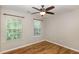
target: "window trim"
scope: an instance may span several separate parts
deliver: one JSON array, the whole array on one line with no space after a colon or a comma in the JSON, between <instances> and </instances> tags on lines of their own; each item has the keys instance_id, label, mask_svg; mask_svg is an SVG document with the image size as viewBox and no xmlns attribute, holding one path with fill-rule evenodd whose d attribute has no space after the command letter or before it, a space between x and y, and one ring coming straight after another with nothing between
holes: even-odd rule
<instances>
[{"instance_id":1,"label":"window trim","mask_svg":"<svg viewBox=\"0 0 79 59\"><path fill-rule=\"evenodd\" d=\"M41 27L40 35L35 35L35 33L33 33L33 37L40 37L42 32L42 24ZM34 30L34 20L40 21L40 23L41 25L41 21L36 19L34 19L33 22L33 32Z\"/></svg>"}]
</instances>

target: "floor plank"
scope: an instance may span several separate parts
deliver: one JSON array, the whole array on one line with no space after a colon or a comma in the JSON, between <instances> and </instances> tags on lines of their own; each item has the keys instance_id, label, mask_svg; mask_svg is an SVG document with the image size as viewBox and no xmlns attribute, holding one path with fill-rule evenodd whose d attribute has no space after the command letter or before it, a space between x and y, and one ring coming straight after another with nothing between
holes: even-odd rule
<instances>
[{"instance_id":1,"label":"floor plank","mask_svg":"<svg viewBox=\"0 0 79 59\"><path fill-rule=\"evenodd\" d=\"M74 51L60 46L46 41L45 41L35 44L22 48L11 51L4 53L5 54L79 54L79 52Z\"/></svg>"}]
</instances>

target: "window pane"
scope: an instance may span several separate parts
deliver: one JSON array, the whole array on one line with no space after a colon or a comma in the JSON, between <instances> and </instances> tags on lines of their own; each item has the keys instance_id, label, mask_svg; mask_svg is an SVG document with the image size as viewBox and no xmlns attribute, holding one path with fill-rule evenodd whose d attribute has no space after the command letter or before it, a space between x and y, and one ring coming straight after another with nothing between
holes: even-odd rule
<instances>
[{"instance_id":1,"label":"window pane","mask_svg":"<svg viewBox=\"0 0 79 59\"><path fill-rule=\"evenodd\" d=\"M41 21L37 20L34 20L34 35L40 35L41 33Z\"/></svg>"},{"instance_id":2,"label":"window pane","mask_svg":"<svg viewBox=\"0 0 79 59\"><path fill-rule=\"evenodd\" d=\"M22 25L21 20L19 18L11 17L13 18L9 17L7 19L7 40L9 40L20 39L21 35Z\"/></svg>"}]
</instances>

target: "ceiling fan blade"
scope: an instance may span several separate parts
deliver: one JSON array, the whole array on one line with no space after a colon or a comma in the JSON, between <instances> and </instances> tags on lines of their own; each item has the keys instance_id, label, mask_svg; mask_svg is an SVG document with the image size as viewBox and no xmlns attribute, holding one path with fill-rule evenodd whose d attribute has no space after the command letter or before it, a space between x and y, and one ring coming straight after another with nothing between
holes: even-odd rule
<instances>
[{"instance_id":1,"label":"ceiling fan blade","mask_svg":"<svg viewBox=\"0 0 79 59\"><path fill-rule=\"evenodd\" d=\"M31 13L34 14L41 13L39 12L33 12L35 13Z\"/></svg>"},{"instance_id":2,"label":"ceiling fan blade","mask_svg":"<svg viewBox=\"0 0 79 59\"><path fill-rule=\"evenodd\" d=\"M35 7L32 7L32 8L37 10L39 11L41 10Z\"/></svg>"},{"instance_id":3,"label":"ceiling fan blade","mask_svg":"<svg viewBox=\"0 0 79 59\"><path fill-rule=\"evenodd\" d=\"M48 14L54 14L56 13L50 12L45 12Z\"/></svg>"},{"instance_id":4,"label":"ceiling fan blade","mask_svg":"<svg viewBox=\"0 0 79 59\"><path fill-rule=\"evenodd\" d=\"M47 8L46 7L46 11L48 11L56 7L52 6L51 6Z\"/></svg>"}]
</instances>

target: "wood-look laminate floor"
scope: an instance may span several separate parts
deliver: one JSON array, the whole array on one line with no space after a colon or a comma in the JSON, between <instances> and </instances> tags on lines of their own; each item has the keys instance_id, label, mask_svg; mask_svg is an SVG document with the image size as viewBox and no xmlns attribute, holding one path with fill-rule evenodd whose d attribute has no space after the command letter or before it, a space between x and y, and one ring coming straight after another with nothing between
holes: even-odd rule
<instances>
[{"instance_id":1,"label":"wood-look laminate floor","mask_svg":"<svg viewBox=\"0 0 79 59\"><path fill-rule=\"evenodd\" d=\"M35 44L33 44L33 45L22 48L8 52L4 53L5 54L79 54L79 52L76 52L72 50L65 48L55 44L45 41Z\"/></svg>"}]
</instances>

